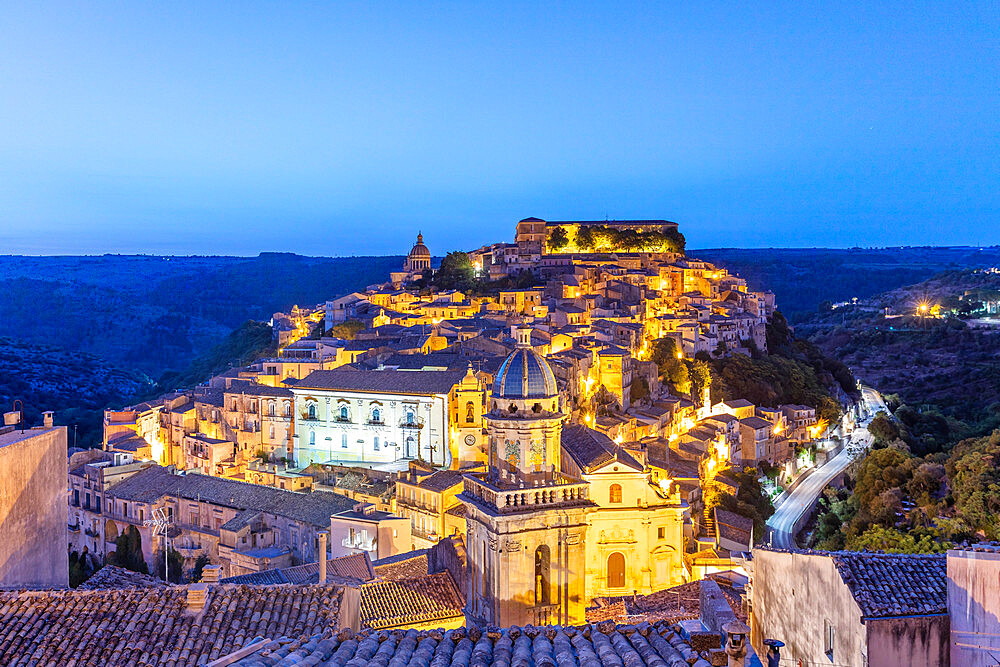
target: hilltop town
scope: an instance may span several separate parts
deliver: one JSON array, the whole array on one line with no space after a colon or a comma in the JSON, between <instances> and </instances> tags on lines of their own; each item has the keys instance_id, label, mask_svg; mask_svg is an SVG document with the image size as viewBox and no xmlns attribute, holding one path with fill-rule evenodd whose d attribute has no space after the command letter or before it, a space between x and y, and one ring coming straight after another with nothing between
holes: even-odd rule
<instances>
[{"instance_id":1,"label":"hilltop town","mask_svg":"<svg viewBox=\"0 0 1000 667\"><path fill-rule=\"evenodd\" d=\"M71 548L98 562L107 558L118 537L133 528L141 536L142 558L152 566L158 541L145 521L160 507L174 511L171 548L178 577L200 558L221 566L224 577L247 575L317 561L319 535L330 530L329 557L366 553L373 562L428 548L449 537L461 541L478 576L456 582L477 615L489 622L520 623L582 619L587 601L636 592L646 594L736 567L751 546L754 518L723 509L717 497L739 495L744 469L772 468L774 484L790 480L833 443L814 405L755 405L738 396L712 403L707 361L734 355L766 355L768 322L776 309L773 293L748 290L745 280L717 266L685 256L677 224L665 220L548 222L530 217L517 223L514 241L448 255L437 270L420 234L402 267L383 284L272 318L278 354L144 403L105 412L103 449L75 452L70 460ZM578 572L563 602L512 603L534 589L536 569ZM530 563L515 566L522 590L491 590L486 573L500 567L511 544L531 541ZM559 553L566 526L543 538L532 526L539 521L559 524L572 515L574 555Z\"/></svg>"},{"instance_id":2,"label":"hilltop town","mask_svg":"<svg viewBox=\"0 0 1000 667\"><path fill-rule=\"evenodd\" d=\"M945 594L945 556L800 551L794 541L823 487L873 443L869 420L884 404L876 391L858 388L814 348L794 338L770 292L756 291L724 268L687 256L677 225L665 220L548 222L529 217L517 223L514 241L446 255L436 266L421 234L400 269L369 288L275 315L270 323L274 354L142 403L105 410L101 449L66 449L66 432L48 411L40 428L0 428L0 457L16 499L4 512L24 540L0 546L2 585L49 591L0 592L0 602L12 620L0 657L13 662L30 655L93 664L342 664L380 652L391 662L425 645L449 665L474 646L504 664L507 650L535 662L640 661L644 664L758 664L760 654L777 661L784 640L796 655L877 655L898 623L912 639L892 644L883 665L909 654L941 658L960 597ZM111 656L96 653L89 635L71 639L73 624L98 619L115 636L143 627L136 641L107 643ZM833 604L848 615L815 631L791 619L784 603L798 586L814 591L797 603L796 619ZM788 384L817 402L755 402L747 397L791 395ZM946 567L982 568L971 552L956 552ZM50 620L45 638L25 623L39 613Z\"/></svg>"}]
</instances>

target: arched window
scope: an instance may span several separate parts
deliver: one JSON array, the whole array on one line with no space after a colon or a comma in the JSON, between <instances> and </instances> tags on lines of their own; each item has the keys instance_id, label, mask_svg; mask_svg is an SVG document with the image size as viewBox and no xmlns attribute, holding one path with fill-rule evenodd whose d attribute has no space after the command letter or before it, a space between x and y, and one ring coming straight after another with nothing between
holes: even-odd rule
<instances>
[{"instance_id":1,"label":"arched window","mask_svg":"<svg viewBox=\"0 0 1000 667\"><path fill-rule=\"evenodd\" d=\"M289 417L291 416L292 406L290 402L285 402L284 407L284 416Z\"/></svg>"},{"instance_id":2,"label":"arched window","mask_svg":"<svg viewBox=\"0 0 1000 667\"><path fill-rule=\"evenodd\" d=\"M550 604L550 553L548 545L541 545L535 551L535 605L546 605Z\"/></svg>"},{"instance_id":3,"label":"arched window","mask_svg":"<svg viewBox=\"0 0 1000 667\"><path fill-rule=\"evenodd\" d=\"M340 406L340 421L347 421L349 418L349 408L345 405Z\"/></svg>"},{"instance_id":4,"label":"arched window","mask_svg":"<svg viewBox=\"0 0 1000 667\"><path fill-rule=\"evenodd\" d=\"M471 424L475 422L475 410L474 405L472 401L468 401L466 405L466 423Z\"/></svg>"},{"instance_id":5,"label":"arched window","mask_svg":"<svg viewBox=\"0 0 1000 667\"><path fill-rule=\"evenodd\" d=\"M309 435L309 446L314 448L315 444L315 432L310 430Z\"/></svg>"},{"instance_id":6,"label":"arched window","mask_svg":"<svg viewBox=\"0 0 1000 667\"><path fill-rule=\"evenodd\" d=\"M309 403L307 411L308 417L310 419L316 419L317 415L316 404L314 403Z\"/></svg>"},{"instance_id":7,"label":"arched window","mask_svg":"<svg viewBox=\"0 0 1000 667\"><path fill-rule=\"evenodd\" d=\"M408 436L405 441L405 457L411 457L415 456L414 448L415 442L414 438L412 436Z\"/></svg>"},{"instance_id":8,"label":"arched window","mask_svg":"<svg viewBox=\"0 0 1000 667\"><path fill-rule=\"evenodd\" d=\"M618 484L611 484L609 492L609 503L622 503L622 487Z\"/></svg>"},{"instance_id":9,"label":"arched window","mask_svg":"<svg viewBox=\"0 0 1000 667\"><path fill-rule=\"evenodd\" d=\"M378 423L381 421L381 411L377 408L373 408L371 418L373 422Z\"/></svg>"},{"instance_id":10,"label":"arched window","mask_svg":"<svg viewBox=\"0 0 1000 667\"><path fill-rule=\"evenodd\" d=\"M615 552L609 555L607 562L607 586L610 588L623 588L625 585L625 559L623 554L619 552Z\"/></svg>"},{"instance_id":11,"label":"arched window","mask_svg":"<svg viewBox=\"0 0 1000 667\"><path fill-rule=\"evenodd\" d=\"M276 415L276 408L275 403L272 401L268 403L268 412L269 416L273 416L272 417Z\"/></svg>"}]
</instances>

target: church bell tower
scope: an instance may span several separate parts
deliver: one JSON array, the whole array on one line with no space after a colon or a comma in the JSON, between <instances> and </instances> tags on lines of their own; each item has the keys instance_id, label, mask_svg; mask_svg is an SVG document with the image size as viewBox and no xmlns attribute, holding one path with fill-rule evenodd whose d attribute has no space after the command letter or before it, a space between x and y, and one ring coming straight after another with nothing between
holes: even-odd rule
<instances>
[{"instance_id":1,"label":"church bell tower","mask_svg":"<svg viewBox=\"0 0 1000 667\"><path fill-rule=\"evenodd\" d=\"M588 498L588 485L581 480L570 478L560 472L562 426L567 416L560 411L558 392L554 375L546 360L531 349L529 328L516 330L517 347L501 365L494 382L489 413L484 416L488 438L487 473L467 475L461 500L466 504L468 564L467 615L481 623L504 626L517 625L571 624L584 622L586 513L594 505Z\"/></svg>"}]
</instances>

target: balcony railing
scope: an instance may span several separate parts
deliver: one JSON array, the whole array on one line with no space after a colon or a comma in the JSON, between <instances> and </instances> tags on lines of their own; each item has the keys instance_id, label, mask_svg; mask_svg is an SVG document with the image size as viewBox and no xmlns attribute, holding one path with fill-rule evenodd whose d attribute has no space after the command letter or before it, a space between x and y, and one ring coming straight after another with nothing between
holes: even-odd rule
<instances>
[{"instance_id":1,"label":"balcony railing","mask_svg":"<svg viewBox=\"0 0 1000 667\"><path fill-rule=\"evenodd\" d=\"M464 487L464 493L497 509L501 512L520 512L534 506L574 505L588 501L589 495L589 485L585 482L555 483L544 486L509 489L497 487L482 479L466 477Z\"/></svg>"},{"instance_id":2,"label":"balcony railing","mask_svg":"<svg viewBox=\"0 0 1000 667\"><path fill-rule=\"evenodd\" d=\"M439 540L439 536L436 530L426 530L416 527L411 527L411 532L412 536L433 542L437 542Z\"/></svg>"},{"instance_id":3,"label":"balcony railing","mask_svg":"<svg viewBox=\"0 0 1000 667\"><path fill-rule=\"evenodd\" d=\"M399 427L405 429L422 429L424 425L424 421L423 418L416 418L412 420L404 419L399 422Z\"/></svg>"}]
</instances>

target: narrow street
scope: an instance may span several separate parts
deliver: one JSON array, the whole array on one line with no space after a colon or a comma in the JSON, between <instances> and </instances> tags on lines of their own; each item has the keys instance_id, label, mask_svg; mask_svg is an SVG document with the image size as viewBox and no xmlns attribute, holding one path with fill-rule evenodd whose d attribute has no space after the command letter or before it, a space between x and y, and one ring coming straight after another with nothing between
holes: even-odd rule
<instances>
[{"instance_id":1,"label":"narrow street","mask_svg":"<svg viewBox=\"0 0 1000 667\"><path fill-rule=\"evenodd\" d=\"M801 522L809 513L825 487L850 464L856 452L867 450L872 442L872 437L865 426L879 410L885 410L885 405L880 394L872 388L862 387L863 416L851 436L849 444L835 456L823 465L805 473L793 490L779 497L776 503L776 511L768 521L768 542L771 546L788 549L796 548L795 535L801 527Z\"/></svg>"}]
</instances>

